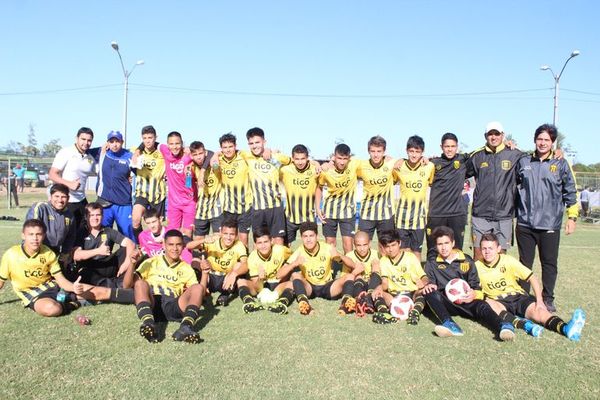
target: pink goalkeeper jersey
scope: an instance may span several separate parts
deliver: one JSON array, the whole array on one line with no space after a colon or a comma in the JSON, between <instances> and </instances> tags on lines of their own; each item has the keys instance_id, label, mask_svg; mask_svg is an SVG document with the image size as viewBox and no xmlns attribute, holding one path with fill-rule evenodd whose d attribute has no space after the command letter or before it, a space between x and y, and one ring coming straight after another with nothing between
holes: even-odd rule
<instances>
[{"instance_id":1,"label":"pink goalkeeper jersey","mask_svg":"<svg viewBox=\"0 0 600 400\"><path fill-rule=\"evenodd\" d=\"M164 235L167 229L163 228L159 236L155 237L150 230L146 230L140 233L138 238L140 247L143 253L149 257L153 257L164 253L163 243ZM193 257L192 254L188 249L184 249L181 255L181 259L190 265Z\"/></svg>"},{"instance_id":2,"label":"pink goalkeeper jersey","mask_svg":"<svg viewBox=\"0 0 600 400\"><path fill-rule=\"evenodd\" d=\"M164 158L167 178L168 204L175 206L183 206L196 201L196 184L191 170L192 158L188 155L183 155L179 157L173 156L167 145L161 143L159 149ZM191 188L186 187L186 173L192 177L192 183Z\"/></svg>"}]
</instances>

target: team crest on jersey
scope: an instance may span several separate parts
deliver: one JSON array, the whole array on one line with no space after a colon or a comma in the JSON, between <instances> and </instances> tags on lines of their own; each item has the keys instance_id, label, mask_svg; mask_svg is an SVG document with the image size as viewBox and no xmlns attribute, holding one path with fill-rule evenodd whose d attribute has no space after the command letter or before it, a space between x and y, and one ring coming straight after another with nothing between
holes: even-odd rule
<instances>
[{"instance_id":1,"label":"team crest on jersey","mask_svg":"<svg viewBox=\"0 0 600 400\"><path fill-rule=\"evenodd\" d=\"M444 264L438 264L437 267L439 270L444 270L446 269L446 265Z\"/></svg>"},{"instance_id":2,"label":"team crest on jersey","mask_svg":"<svg viewBox=\"0 0 600 400\"><path fill-rule=\"evenodd\" d=\"M401 272L404 273L406 273L407 272L407 268L404 266L401 267Z\"/></svg>"},{"instance_id":3,"label":"team crest on jersey","mask_svg":"<svg viewBox=\"0 0 600 400\"><path fill-rule=\"evenodd\" d=\"M500 266L500 271L501 273L505 273L506 271L506 269L503 265L501 268Z\"/></svg>"},{"instance_id":4,"label":"team crest on jersey","mask_svg":"<svg viewBox=\"0 0 600 400\"><path fill-rule=\"evenodd\" d=\"M489 164L488 163L484 161L484 163L483 161L480 165L480 168L485 168L489 167Z\"/></svg>"},{"instance_id":5,"label":"team crest on jersey","mask_svg":"<svg viewBox=\"0 0 600 400\"><path fill-rule=\"evenodd\" d=\"M46 258L42 256L41 255L40 259L39 259L42 264L45 264L46 262Z\"/></svg>"},{"instance_id":6,"label":"team crest on jersey","mask_svg":"<svg viewBox=\"0 0 600 400\"><path fill-rule=\"evenodd\" d=\"M441 165L436 165L435 168L437 171L440 171L442 167Z\"/></svg>"},{"instance_id":7,"label":"team crest on jersey","mask_svg":"<svg viewBox=\"0 0 600 400\"><path fill-rule=\"evenodd\" d=\"M183 275L183 271L179 270L177 272L177 276L180 277L184 276Z\"/></svg>"},{"instance_id":8,"label":"team crest on jersey","mask_svg":"<svg viewBox=\"0 0 600 400\"><path fill-rule=\"evenodd\" d=\"M460 270L464 273L468 272L470 268L470 264L467 262L463 262L465 263L460 263Z\"/></svg>"},{"instance_id":9,"label":"team crest on jersey","mask_svg":"<svg viewBox=\"0 0 600 400\"><path fill-rule=\"evenodd\" d=\"M550 172L555 173L557 172L557 165L551 165L550 168Z\"/></svg>"},{"instance_id":10,"label":"team crest on jersey","mask_svg":"<svg viewBox=\"0 0 600 400\"><path fill-rule=\"evenodd\" d=\"M456 160L454 162L453 160L453 165L454 169L459 169L460 167L460 161Z\"/></svg>"},{"instance_id":11,"label":"team crest on jersey","mask_svg":"<svg viewBox=\"0 0 600 400\"><path fill-rule=\"evenodd\" d=\"M501 163L501 168L506 171L510 170L512 164L510 160L503 160Z\"/></svg>"},{"instance_id":12,"label":"team crest on jersey","mask_svg":"<svg viewBox=\"0 0 600 400\"><path fill-rule=\"evenodd\" d=\"M390 169L386 166L385 166L382 168L383 172L386 172L386 174L389 170Z\"/></svg>"},{"instance_id":13,"label":"team crest on jersey","mask_svg":"<svg viewBox=\"0 0 600 400\"><path fill-rule=\"evenodd\" d=\"M420 177L424 178L425 176L425 171L420 171L419 173Z\"/></svg>"},{"instance_id":14,"label":"team crest on jersey","mask_svg":"<svg viewBox=\"0 0 600 400\"><path fill-rule=\"evenodd\" d=\"M431 234L431 228L427 228L426 231L426 233L429 237Z\"/></svg>"}]
</instances>

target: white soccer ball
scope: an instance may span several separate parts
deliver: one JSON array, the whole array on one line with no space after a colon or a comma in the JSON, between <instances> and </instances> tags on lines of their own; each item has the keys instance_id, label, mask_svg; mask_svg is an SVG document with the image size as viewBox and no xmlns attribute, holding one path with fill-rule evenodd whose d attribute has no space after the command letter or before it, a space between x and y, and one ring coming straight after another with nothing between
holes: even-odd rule
<instances>
[{"instance_id":1,"label":"white soccer ball","mask_svg":"<svg viewBox=\"0 0 600 400\"><path fill-rule=\"evenodd\" d=\"M472 290L469 285L465 280L458 278L454 278L448 282L445 288L445 292L447 297L452 303L456 303L461 300L467 298L469 294Z\"/></svg>"},{"instance_id":2,"label":"white soccer ball","mask_svg":"<svg viewBox=\"0 0 600 400\"><path fill-rule=\"evenodd\" d=\"M402 294L397 296L392 299L390 306L390 312L392 316L399 319L403 321L407 320L410 312L414 308L414 303L412 299L408 296Z\"/></svg>"},{"instance_id":3,"label":"white soccer ball","mask_svg":"<svg viewBox=\"0 0 600 400\"><path fill-rule=\"evenodd\" d=\"M272 291L267 288L264 288L258 293L257 298L262 304L269 304L273 303L277 301L279 297L279 295L276 291Z\"/></svg>"}]
</instances>

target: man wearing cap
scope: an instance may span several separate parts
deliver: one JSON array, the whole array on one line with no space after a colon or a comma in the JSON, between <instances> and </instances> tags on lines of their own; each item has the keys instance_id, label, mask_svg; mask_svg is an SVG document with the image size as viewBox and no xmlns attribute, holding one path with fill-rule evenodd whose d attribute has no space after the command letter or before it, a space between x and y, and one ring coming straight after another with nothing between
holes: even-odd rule
<instances>
[{"instance_id":1,"label":"man wearing cap","mask_svg":"<svg viewBox=\"0 0 600 400\"><path fill-rule=\"evenodd\" d=\"M84 220L84 213L87 202L85 192L88 176L94 173L95 159L101 149L98 148L90 149L94 135L92 129L83 127L78 130L75 144L61 149L56 155L49 172L49 177L52 182L66 185L69 189L69 198L67 208L73 213L75 226L80 226Z\"/></svg>"},{"instance_id":2,"label":"man wearing cap","mask_svg":"<svg viewBox=\"0 0 600 400\"><path fill-rule=\"evenodd\" d=\"M475 177L476 184L473 201L472 212L472 239L474 250L474 257L477 261L483 259L479 244L484 233L493 233L497 235L503 252L507 251L511 246L513 230L513 220L515 213L516 174L515 170L518 162L526 154L516 149L511 149L504 144L504 131L502 125L498 122L489 122L485 130L486 145L472 153L467 163L467 177Z\"/></svg>"},{"instance_id":3,"label":"man wearing cap","mask_svg":"<svg viewBox=\"0 0 600 400\"><path fill-rule=\"evenodd\" d=\"M123 135L118 131L111 131L107 137L107 145L103 148L98 160L98 174L97 189L98 201L103 207L103 213L102 226L111 227L115 221L119 232L133 241L137 242L133 231L131 218L132 212L132 190L130 180L130 172L132 156L131 152L123 148Z\"/></svg>"}]
</instances>

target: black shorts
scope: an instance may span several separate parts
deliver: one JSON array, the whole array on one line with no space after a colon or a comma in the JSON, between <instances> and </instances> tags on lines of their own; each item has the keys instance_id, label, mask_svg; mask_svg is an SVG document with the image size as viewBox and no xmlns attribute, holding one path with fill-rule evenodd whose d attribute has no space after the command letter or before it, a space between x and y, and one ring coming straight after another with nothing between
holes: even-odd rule
<instances>
[{"instance_id":1,"label":"black shorts","mask_svg":"<svg viewBox=\"0 0 600 400\"><path fill-rule=\"evenodd\" d=\"M372 239L376 230L378 234L382 232L395 229L394 218L383 220L367 220L359 219L358 230L368 233L370 239Z\"/></svg>"},{"instance_id":2,"label":"black shorts","mask_svg":"<svg viewBox=\"0 0 600 400\"><path fill-rule=\"evenodd\" d=\"M500 303L505 306L506 310L511 313L517 316L524 317L527 309L530 305L536 302L535 297L527 294L517 294L515 295L510 295L506 297L495 299Z\"/></svg>"},{"instance_id":3,"label":"black shorts","mask_svg":"<svg viewBox=\"0 0 600 400\"><path fill-rule=\"evenodd\" d=\"M219 233L221 225L223 221L223 215L220 215L217 217L205 220L203 219L195 219L194 235L205 236L209 234L211 227L213 233Z\"/></svg>"},{"instance_id":4,"label":"black shorts","mask_svg":"<svg viewBox=\"0 0 600 400\"><path fill-rule=\"evenodd\" d=\"M265 288L270 290L271 291L275 291L276 287L281 283L279 282L270 282L266 281L262 283L263 287L263 289Z\"/></svg>"},{"instance_id":5,"label":"black shorts","mask_svg":"<svg viewBox=\"0 0 600 400\"><path fill-rule=\"evenodd\" d=\"M224 211L222 216L223 220L232 219L236 219L238 228L238 233L243 234L248 234L250 230L252 222L252 216L253 212L251 208L249 210L241 214Z\"/></svg>"},{"instance_id":6,"label":"black shorts","mask_svg":"<svg viewBox=\"0 0 600 400\"><path fill-rule=\"evenodd\" d=\"M163 216L164 218L165 212L165 202L164 198L161 202L155 203L150 203L145 197L139 196L135 199L134 205L141 205L147 210L151 209L152 208L157 210L159 214L159 216Z\"/></svg>"},{"instance_id":7,"label":"black shorts","mask_svg":"<svg viewBox=\"0 0 600 400\"><path fill-rule=\"evenodd\" d=\"M52 287L47 289L31 300L31 301L26 307L34 311L34 307L36 302L41 299L45 298L49 298L58 302L57 297L58 293L59 293L61 288L57 285L58 286ZM76 301L77 297L74 293L66 292L67 297L65 301Z\"/></svg>"},{"instance_id":8,"label":"black shorts","mask_svg":"<svg viewBox=\"0 0 600 400\"><path fill-rule=\"evenodd\" d=\"M72 212L74 216L75 225L77 229L82 228L85 221L85 208L88 203L87 199L83 199L82 201L78 202L72 202L68 203L66 208Z\"/></svg>"},{"instance_id":9,"label":"black shorts","mask_svg":"<svg viewBox=\"0 0 600 400\"><path fill-rule=\"evenodd\" d=\"M283 207L276 207L274 208L259 210L253 210L252 219L252 228L253 232L259 230L263 224L267 226L272 237L279 237L283 238L286 237L286 221Z\"/></svg>"},{"instance_id":10,"label":"black shorts","mask_svg":"<svg viewBox=\"0 0 600 400\"><path fill-rule=\"evenodd\" d=\"M176 321L180 321L183 317L183 311L179 308L178 301L179 298L177 297L162 295L154 295L153 316L158 320Z\"/></svg>"},{"instance_id":11,"label":"black shorts","mask_svg":"<svg viewBox=\"0 0 600 400\"><path fill-rule=\"evenodd\" d=\"M398 229L401 241L401 248L410 248L412 251L421 252L425 233L425 229Z\"/></svg>"},{"instance_id":12,"label":"black shorts","mask_svg":"<svg viewBox=\"0 0 600 400\"><path fill-rule=\"evenodd\" d=\"M355 218L348 218L346 219L326 219L326 223L322 225L322 229L324 237L336 237L338 225L339 225L341 236L354 237L356 227Z\"/></svg>"},{"instance_id":13,"label":"black shorts","mask_svg":"<svg viewBox=\"0 0 600 400\"><path fill-rule=\"evenodd\" d=\"M331 287L334 281L332 280L323 285L315 285L308 283L311 285L312 291L310 298L321 298L329 300L334 299L331 295Z\"/></svg>"},{"instance_id":14,"label":"black shorts","mask_svg":"<svg viewBox=\"0 0 600 400\"><path fill-rule=\"evenodd\" d=\"M219 274L212 272L209 272L207 288L210 293L214 293L229 294L233 293L237 291L237 279L233 289L234 290L224 290L222 288L226 274ZM238 277L238 279L249 279L248 274Z\"/></svg>"},{"instance_id":15,"label":"black shorts","mask_svg":"<svg viewBox=\"0 0 600 400\"><path fill-rule=\"evenodd\" d=\"M299 229L300 225L301 224L296 224L291 222L288 220L286 220L286 245L290 246L296 239L297 233Z\"/></svg>"}]
</instances>

